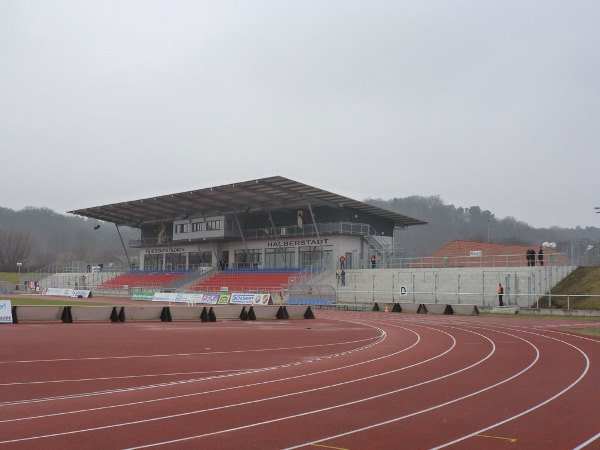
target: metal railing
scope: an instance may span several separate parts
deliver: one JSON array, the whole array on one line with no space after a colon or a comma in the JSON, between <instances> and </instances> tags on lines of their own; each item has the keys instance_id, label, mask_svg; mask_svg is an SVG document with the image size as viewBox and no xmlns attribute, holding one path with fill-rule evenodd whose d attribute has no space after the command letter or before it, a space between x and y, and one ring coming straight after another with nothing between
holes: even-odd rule
<instances>
[{"instance_id":1,"label":"metal railing","mask_svg":"<svg viewBox=\"0 0 600 450\"><path fill-rule=\"evenodd\" d=\"M401 268L442 268L497 267L527 267L528 263L524 254L508 254L504 255L461 256L426 257L412 258L399 258L398 260ZM568 265L568 256L564 253L555 252L546 254L542 264L535 260L535 267L556 266L563 266Z\"/></svg>"}]
</instances>

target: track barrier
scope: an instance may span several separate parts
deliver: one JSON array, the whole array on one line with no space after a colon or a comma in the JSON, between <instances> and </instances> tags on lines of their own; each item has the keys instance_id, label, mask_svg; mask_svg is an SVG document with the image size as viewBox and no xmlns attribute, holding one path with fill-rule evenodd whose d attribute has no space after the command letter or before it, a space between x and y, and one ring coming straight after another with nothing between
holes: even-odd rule
<instances>
[{"instance_id":1,"label":"track barrier","mask_svg":"<svg viewBox=\"0 0 600 450\"><path fill-rule=\"evenodd\" d=\"M218 305L210 308L213 312L215 316L215 320L233 320L240 319L244 305Z\"/></svg>"},{"instance_id":2,"label":"track barrier","mask_svg":"<svg viewBox=\"0 0 600 450\"><path fill-rule=\"evenodd\" d=\"M84 321L104 321L111 322L114 314L115 314L115 307L111 306L68 306L70 313L71 319L69 323Z\"/></svg>"},{"instance_id":3,"label":"track barrier","mask_svg":"<svg viewBox=\"0 0 600 450\"><path fill-rule=\"evenodd\" d=\"M201 321L201 316L203 308L192 306L191 307L185 306L172 306L170 307L165 307L169 314L171 319L170 321Z\"/></svg>"},{"instance_id":4,"label":"track barrier","mask_svg":"<svg viewBox=\"0 0 600 450\"><path fill-rule=\"evenodd\" d=\"M432 314L450 315L454 314L452 306L448 304L434 303L422 304L426 310L426 312Z\"/></svg>"},{"instance_id":5,"label":"track barrier","mask_svg":"<svg viewBox=\"0 0 600 450\"><path fill-rule=\"evenodd\" d=\"M66 307L62 306L15 306L13 309L13 323L32 322L64 322L65 315L64 317Z\"/></svg>"},{"instance_id":6,"label":"track barrier","mask_svg":"<svg viewBox=\"0 0 600 450\"><path fill-rule=\"evenodd\" d=\"M65 323L88 322L103 322L122 323L140 321L159 321L164 322L187 321L215 322L219 320L262 320L315 319L314 314L310 306L302 305L273 306L263 305L256 305L248 307L240 305L228 305L209 307L158 306L160 305L144 306L78 306L12 306L13 323L30 322L60 322Z\"/></svg>"},{"instance_id":7,"label":"track barrier","mask_svg":"<svg viewBox=\"0 0 600 450\"><path fill-rule=\"evenodd\" d=\"M479 310L477 306L478 305L470 304L456 304L451 306L454 312L454 314L463 315L479 315Z\"/></svg>"},{"instance_id":8,"label":"track barrier","mask_svg":"<svg viewBox=\"0 0 600 450\"><path fill-rule=\"evenodd\" d=\"M276 318L280 320L284 320L289 319L289 316L286 307L282 306L280 306L276 314Z\"/></svg>"},{"instance_id":9,"label":"track barrier","mask_svg":"<svg viewBox=\"0 0 600 450\"><path fill-rule=\"evenodd\" d=\"M125 307L125 306L121 308L120 318L120 322L137 321L143 320L146 321L162 321L161 316L163 312L163 306L146 306L138 307L140 306Z\"/></svg>"},{"instance_id":10,"label":"track barrier","mask_svg":"<svg viewBox=\"0 0 600 450\"><path fill-rule=\"evenodd\" d=\"M302 318L307 319L313 319L315 318L314 314L309 306L293 305L288 305L284 307L288 314L289 319L298 319Z\"/></svg>"},{"instance_id":11,"label":"track barrier","mask_svg":"<svg viewBox=\"0 0 600 450\"><path fill-rule=\"evenodd\" d=\"M402 312L409 313L423 314L427 313L427 309L422 304L418 303L398 303L399 307L400 307Z\"/></svg>"}]
</instances>

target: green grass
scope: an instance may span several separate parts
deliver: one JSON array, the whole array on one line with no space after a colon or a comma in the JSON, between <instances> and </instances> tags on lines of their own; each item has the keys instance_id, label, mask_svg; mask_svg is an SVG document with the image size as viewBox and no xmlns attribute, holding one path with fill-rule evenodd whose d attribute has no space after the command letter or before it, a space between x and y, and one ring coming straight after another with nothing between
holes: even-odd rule
<instances>
[{"instance_id":1,"label":"green grass","mask_svg":"<svg viewBox=\"0 0 600 450\"><path fill-rule=\"evenodd\" d=\"M18 280L19 276L18 273L4 272L0 272L0 281L5 281L9 282L14 285Z\"/></svg>"},{"instance_id":2,"label":"green grass","mask_svg":"<svg viewBox=\"0 0 600 450\"><path fill-rule=\"evenodd\" d=\"M100 303L89 301L80 301L58 300L54 300L39 298L27 298L4 296L0 296L0 300L10 300L12 306L27 306L31 305L38 306L109 306L118 306L119 303L110 304L106 303Z\"/></svg>"},{"instance_id":3,"label":"green grass","mask_svg":"<svg viewBox=\"0 0 600 450\"><path fill-rule=\"evenodd\" d=\"M552 289L552 307L557 308L566 309L569 302L570 309L595 310L600 310L600 267L579 267L559 283ZM547 295L539 299L539 307L547 307L549 299ZM568 300L567 295L579 295L582 297L572 297Z\"/></svg>"},{"instance_id":4,"label":"green grass","mask_svg":"<svg viewBox=\"0 0 600 450\"><path fill-rule=\"evenodd\" d=\"M569 329L567 330L578 334L596 337L600 337L600 327L595 327L597 328L577 328Z\"/></svg>"}]
</instances>

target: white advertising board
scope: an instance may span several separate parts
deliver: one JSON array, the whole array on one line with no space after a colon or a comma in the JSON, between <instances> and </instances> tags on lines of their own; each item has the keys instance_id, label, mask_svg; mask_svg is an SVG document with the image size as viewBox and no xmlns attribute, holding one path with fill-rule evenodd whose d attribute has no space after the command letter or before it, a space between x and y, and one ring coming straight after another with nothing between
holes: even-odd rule
<instances>
[{"instance_id":1,"label":"white advertising board","mask_svg":"<svg viewBox=\"0 0 600 450\"><path fill-rule=\"evenodd\" d=\"M11 302L10 300L6 300L0 299L0 323L13 323L12 308Z\"/></svg>"}]
</instances>

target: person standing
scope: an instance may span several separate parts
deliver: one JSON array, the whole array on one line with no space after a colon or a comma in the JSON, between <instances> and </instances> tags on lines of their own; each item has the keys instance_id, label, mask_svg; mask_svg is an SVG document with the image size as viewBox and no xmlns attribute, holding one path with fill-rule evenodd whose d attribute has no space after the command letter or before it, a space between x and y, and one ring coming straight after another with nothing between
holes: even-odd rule
<instances>
[{"instance_id":1,"label":"person standing","mask_svg":"<svg viewBox=\"0 0 600 450\"><path fill-rule=\"evenodd\" d=\"M373 254L370 259L371 264L371 268L374 269L376 266L376 256L377 255Z\"/></svg>"},{"instance_id":2,"label":"person standing","mask_svg":"<svg viewBox=\"0 0 600 450\"><path fill-rule=\"evenodd\" d=\"M343 270L345 269L345 263L346 259L344 255L342 255L339 257L340 269Z\"/></svg>"},{"instance_id":3,"label":"person standing","mask_svg":"<svg viewBox=\"0 0 600 450\"><path fill-rule=\"evenodd\" d=\"M345 271L343 270L342 269L340 275L341 285L344 286L345 286Z\"/></svg>"},{"instance_id":4,"label":"person standing","mask_svg":"<svg viewBox=\"0 0 600 450\"><path fill-rule=\"evenodd\" d=\"M503 299L504 289L501 283L499 283L498 290L497 289L498 294L499 306L503 306Z\"/></svg>"},{"instance_id":5,"label":"person standing","mask_svg":"<svg viewBox=\"0 0 600 450\"><path fill-rule=\"evenodd\" d=\"M544 264L544 254L543 249L541 246L538 253L538 261L540 266L543 266Z\"/></svg>"}]
</instances>

